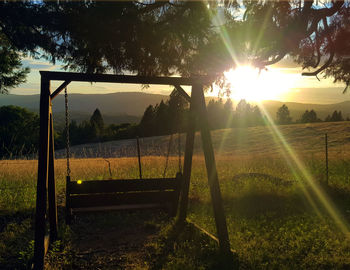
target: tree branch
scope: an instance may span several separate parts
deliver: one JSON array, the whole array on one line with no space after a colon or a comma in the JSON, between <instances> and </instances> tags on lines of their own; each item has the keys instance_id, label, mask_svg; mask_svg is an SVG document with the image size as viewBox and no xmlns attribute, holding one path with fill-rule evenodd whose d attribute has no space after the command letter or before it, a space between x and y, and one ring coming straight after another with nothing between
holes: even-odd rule
<instances>
[{"instance_id":1,"label":"tree branch","mask_svg":"<svg viewBox=\"0 0 350 270\"><path fill-rule=\"evenodd\" d=\"M327 68L332 63L335 53L335 49L333 41L330 34L328 25L327 20L326 18L323 18L323 22L325 30L327 34L327 38L330 48L330 55L327 61L318 69L312 72L306 72L302 73L302 76L316 76L321 72Z\"/></svg>"}]
</instances>

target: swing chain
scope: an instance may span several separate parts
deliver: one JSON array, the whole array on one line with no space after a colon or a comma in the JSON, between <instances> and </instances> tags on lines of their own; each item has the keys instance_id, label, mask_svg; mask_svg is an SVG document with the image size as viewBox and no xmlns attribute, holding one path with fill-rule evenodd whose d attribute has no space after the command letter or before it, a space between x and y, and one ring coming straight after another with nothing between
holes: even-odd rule
<instances>
[{"instance_id":1,"label":"swing chain","mask_svg":"<svg viewBox=\"0 0 350 270\"><path fill-rule=\"evenodd\" d=\"M64 94L65 100L65 120L66 138L66 151L67 169L67 176L70 176L71 171L70 166L70 143L69 124L69 118L68 103L68 99L67 88L66 86Z\"/></svg>"}]
</instances>

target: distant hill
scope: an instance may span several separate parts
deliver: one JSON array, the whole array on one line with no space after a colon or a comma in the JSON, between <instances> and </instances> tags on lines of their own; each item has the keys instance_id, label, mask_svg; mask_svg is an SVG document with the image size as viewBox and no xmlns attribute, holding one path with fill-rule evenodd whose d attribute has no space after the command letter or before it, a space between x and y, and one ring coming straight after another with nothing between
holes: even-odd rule
<instances>
[{"instance_id":1,"label":"distant hill","mask_svg":"<svg viewBox=\"0 0 350 270\"><path fill-rule=\"evenodd\" d=\"M168 99L168 95L151 94L139 92L116 92L118 93L106 94L69 94L69 105L70 111L93 114L91 113L98 107L103 115L128 115L141 116L148 105L152 104L154 105L162 100ZM39 105L40 95L2 95L0 98L0 106L7 105L17 105L31 110L38 111L39 109ZM64 112L64 96L59 94L53 101L53 112Z\"/></svg>"},{"instance_id":2,"label":"distant hill","mask_svg":"<svg viewBox=\"0 0 350 270\"><path fill-rule=\"evenodd\" d=\"M153 94L138 92L119 92L110 94L69 94L69 105L72 119L79 121L88 119L96 108L99 108L107 124L113 123L134 122L138 122L143 114L147 106L156 104L162 100L166 100L170 97L167 95ZM341 110L344 118L350 117L350 101L346 101L341 103L331 104L307 104L291 102L269 101L264 101L263 104L272 117L274 119L278 108L285 104L287 105L291 113L293 120L299 119L304 111L314 109L319 117L323 120L328 114L332 114L334 110ZM40 95L0 95L0 106L7 105L17 105L38 112ZM64 105L64 95L58 95L53 102L53 109L56 114L54 114L56 120L63 119ZM214 98L208 97L207 101Z\"/></svg>"}]
</instances>

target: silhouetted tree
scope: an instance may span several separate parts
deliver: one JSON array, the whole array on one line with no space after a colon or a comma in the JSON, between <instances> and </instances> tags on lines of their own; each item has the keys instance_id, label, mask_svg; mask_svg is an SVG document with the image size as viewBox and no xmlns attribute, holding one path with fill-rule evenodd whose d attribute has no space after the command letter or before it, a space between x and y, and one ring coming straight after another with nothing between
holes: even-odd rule
<instances>
[{"instance_id":1,"label":"silhouetted tree","mask_svg":"<svg viewBox=\"0 0 350 270\"><path fill-rule=\"evenodd\" d=\"M140 136L149 136L154 134L155 130L155 110L153 106L151 105L149 105L146 109L140 122L139 126L139 130Z\"/></svg>"},{"instance_id":2,"label":"silhouetted tree","mask_svg":"<svg viewBox=\"0 0 350 270\"><path fill-rule=\"evenodd\" d=\"M170 130L170 128L171 122L170 124L168 120L169 118L169 113L168 106L162 99L161 102L155 108L155 123L156 133L157 135L161 135L168 134Z\"/></svg>"},{"instance_id":3,"label":"silhouetted tree","mask_svg":"<svg viewBox=\"0 0 350 270\"><path fill-rule=\"evenodd\" d=\"M168 101L168 115L169 119L168 120L170 124L169 130L171 134L172 133L179 131L183 131L185 129L186 123L186 111L188 108L188 103L180 93L175 89L174 89L170 95L170 97Z\"/></svg>"},{"instance_id":4,"label":"silhouetted tree","mask_svg":"<svg viewBox=\"0 0 350 270\"><path fill-rule=\"evenodd\" d=\"M281 60L288 55L299 65L305 68L314 69L310 72L304 72L303 75L308 76L314 76L323 72L326 77L332 77L337 81L342 81L348 86L350 83L350 68L348 54L348 50L350 42L350 6L349 2L341 1L332 1L323 6L315 5L315 1L248 1L244 3L246 10L244 17L243 29L245 29L246 36L242 36L242 41L247 44L245 53L249 55L253 58L252 62L257 66L261 68L275 63ZM232 38L235 31L230 36L230 32L226 34Z\"/></svg>"},{"instance_id":5,"label":"silhouetted tree","mask_svg":"<svg viewBox=\"0 0 350 270\"><path fill-rule=\"evenodd\" d=\"M8 93L9 89L14 87L24 82L27 74L29 73L29 68L22 68L20 54L17 52L2 38L0 32L0 94Z\"/></svg>"},{"instance_id":6,"label":"silhouetted tree","mask_svg":"<svg viewBox=\"0 0 350 270\"><path fill-rule=\"evenodd\" d=\"M90 122L92 126L96 126L99 131L103 131L104 126L104 122L100 111L97 107L90 118Z\"/></svg>"},{"instance_id":7,"label":"silhouetted tree","mask_svg":"<svg viewBox=\"0 0 350 270\"><path fill-rule=\"evenodd\" d=\"M340 121L344 121L341 111L339 111L339 112L335 110L330 118L330 121L333 122Z\"/></svg>"},{"instance_id":8,"label":"silhouetted tree","mask_svg":"<svg viewBox=\"0 0 350 270\"><path fill-rule=\"evenodd\" d=\"M37 150L39 138L39 119L38 115L27 110L23 108L10 105L12 106L6 106L0 107L0 157L10 158L14 156L20 155L24 155L30 153L35 153Z\"/></svg>"},{"instance_id":9,"label":"silhouetted tree","mask_svg":"<svg viewBox=\"0 0 350 270\"><path fill-rule=\"evenodd\" d=\"M222 99L221 98L217 100L211 99L209 102L207 106L208 118L209 124L212 129L216 129L225 127L226 123L226 113Z\"/></svg>"},{"instance_id":10,"label":"silhouetted tree","mask_svg":"<svg viewBox=\"0 0 350 270\"><path fill-rule=\"evenodd\" d=\"M101 139L104 133L104 122L101 113L97 107L90 118L90 124L96 138L97 139Z\"/></svg>"},{"instance_id":11,"label":"silhouetted tree","mask_svg":"<svg viewBox=\"0 0 350 270\"><path fill-rule=\"evenodd\" d=\"M290 117L290 113L288 107L284 104L277 110L276 115L276 122L279 124L290 124L292 122L292 118Z\"/></svg>"},{"instance_id":12,"label":"silhouetted tree","mask_svg":"<svg viewBox=\"0 0 350 270\"><path fill-rule=\"evenodd\" d=\"M299 121L299 122L304 123L310 123L319 122L321 121L317 116L316 112L313 110L310 111L306 110L301 117Z\"/></svg>"},{"instance_id":13,"label":"silhouetted tree","mask_svg":"<svg viewBox=\"0 0 350 270\"><path fill-rule=\"evenodd\" d=\"M236 66L236 62L247 62L260 68L276 63L288 55L304 68L316 68L311 72L303 75L314 76L321 72L348 85L350 81L350 69L348 51L350 40L349 3L342 1L332 1L321 7L313 4L314 1L211 1L207 2L195 1L97 1L93 2L69 1L65 2L41 1L28 1L22 2L4 1L0 3L0 39L5 41L1 46L10 47L19 52L26 52L38 56L43 55L52 62L60 59L68 68L85 72L103 72L110 69L119 74L126 70L145 75L169 75L175 72L185 76L192 74L213 75L214 79L222 77L224 71ZM225 13L225 20L221 25L213 24L213 17L219 13ZM235 10L244 7L244 16L237 16ZM220 35L225 28L225 39ZM235 52L234 59L231 52Z\"/></svg>"}]
</instances>

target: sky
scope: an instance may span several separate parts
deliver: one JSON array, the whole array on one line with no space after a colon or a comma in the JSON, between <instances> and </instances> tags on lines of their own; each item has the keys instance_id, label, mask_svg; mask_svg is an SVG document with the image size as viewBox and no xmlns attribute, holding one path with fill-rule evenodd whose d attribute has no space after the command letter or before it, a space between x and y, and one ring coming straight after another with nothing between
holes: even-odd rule
<instances>
[{"instance_id":1,"label":"sky","mask_svg":"<svg viewBox=\"0 0 350 270\"><path fill-rule=\"evenodd\" d=\"M320 82L314 77L309 77L301 76L302 69L294 64L290 59L286 59L274 66L268 67L268 71L265 71L260 74L255 70L245 67L237 71L228 71L228 78L232 86L232 94L231 98L236 101L243 98L249 101L272 100L276 100L284 102L292 102L322 104L328 104L341 102L350 100L350 93L343 94L344 84L340 83L334 84L331 78L325 79L319 76ZM68 89L70 93L95 94L102 94L118 92L131 92L140 91L148 93L169 95L174 87L167 86L152 85L146 89L139 85L104 83L88 83L72 82ZM60 65L53 65L47 61L27 57L22 59L23 66L27 66L31 69L26 82L11 90L9 94L24 95L40 94L40 70L51 71L64 71ZM57 81L50 84L53 90L63 82ZM207 92L207 95L218 96L218 89L214 87L214 92ZM189 87L185 90L189 91Z\"/></svg>"},{"instance_id":2,"label":"sky","mask_svg":"<svg viewBox=\"0 0 350 270\"><path fill-rule=\"evenodd\" d=\"M242 67L234 71L228 71L226 77L232 86L230 98L237 102L241 99L245 99L249 101L274 100L285 102L293 102L317 104L331 104L350 100L350 93L342 94L346 84L342 83L334 84L331 78L326 79L319 75L320 82L316 77L307 77L300 75L303 71L301 67L297 66L291 59L287 58L272 66L268 67L268 71L259 72L251 68ZM174 88L170 86L151 85L146 89L139 85L107 83L90 83L72 82L68 87L70 93L94 94L102 94L118 92L131 92L140 91L149 93L169 95ZM34 59L26 56L22 61L23 66L29 66L31 71L27 78L27 82L11 90L11 94L25 95L40 94L40 70L51 71L64 71L61 65L53 65L47 61ZM224 23L224 19L223 10L219 10L219 12L213 16L213 25L220 25ZM214 86L214 92L206 92L206 95L217 96L221 90ZM244 12L244 6L235 12L235 16L241 17ZM52 82L51 86L52 91L59 86L62 82ZM183 88L189 93L191 88Z\"/></svg>"}]
</instances>

